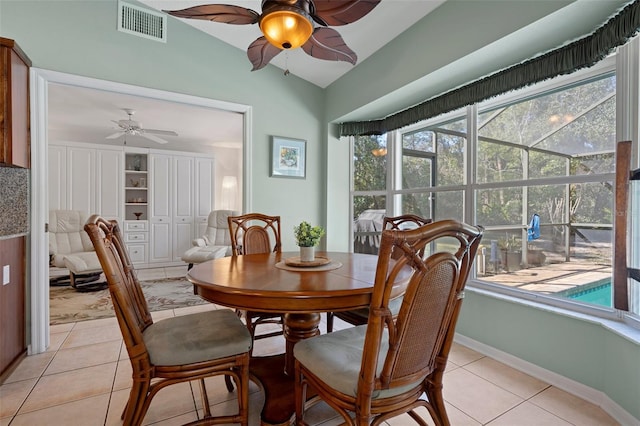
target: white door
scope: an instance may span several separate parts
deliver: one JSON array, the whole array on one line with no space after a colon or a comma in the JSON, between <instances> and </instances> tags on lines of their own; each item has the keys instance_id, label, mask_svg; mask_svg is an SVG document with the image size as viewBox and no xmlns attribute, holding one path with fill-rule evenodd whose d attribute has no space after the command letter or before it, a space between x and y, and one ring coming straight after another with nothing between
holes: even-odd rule
<instances>
[{"instance_id":1,"label":"white door","mask_svg":"<svg viewBox=\"0 0 640 426\"><path fill-rule=\"evenodd\" d=\"M71 210L80 210L90 215L95 213L95 156L96 150L80 147L68 147L67 152L67 171L68 169L67 181L69 185L68 200L67 208Z\"/></svg>"},{"instance_id":2,"label":"white door","mask_svg":"<svg viewBox=\"0 0 640 426\"><path fill-rule=\"evenodd\" d=\"M150 154L149 158L150 160L149 175L150 207L150 236L149 263L167 262L171 262L173 258L172 241L171 212L171 197L172 193L171 176L171 156L158 154Z\"/></svg>"},{"instance_id":3,"label":"white door","mask_svg":"<svg viewBox=\"0 0 640 426\"><path fill-rule=\"evenodd\" d=\"M194 157L175 156L173 160L173 183L174 187L173 208L173 261L180 261L182 254L192 246L192 241L195 237L194 220Z\"/></svg>"},{"instance_id":4,"label":"white door","mask_svg":"<svg viewBox=\"0 0 640 426\"><path fill-rule=\"evenodd\" d=\"M67 209L67 147L63 146L49 145L48 154L48 206L49 210L62 210Z\"/></svg>"},{"instance_id":5,"label":"white door","mask_svg":"<svg viewBox=\"0 0 640 426\"><path fill-rule=\"evenodd\" d=\"M207 225L208 214L214 209L215 201L215 192L214 188L215 176L215 162L214 158L195 157L195 194L194 198L195 206L194 210L195 214L196 232L196 236L204 235Z\"/></svg>"},{"instance_id":6,"label":"white door","mask_svg":"<svg viewBox=\"0 0 640 426\"><path fill-rule=\"evenodd\" d=\"M122 207L124 204L123 195L123 154L122 150L98 150L96 153L96 195L95 199L96 203L95 208L97 213L108 219L115 219L122 223L123 216Z\"/></svg>"}]
</instances>

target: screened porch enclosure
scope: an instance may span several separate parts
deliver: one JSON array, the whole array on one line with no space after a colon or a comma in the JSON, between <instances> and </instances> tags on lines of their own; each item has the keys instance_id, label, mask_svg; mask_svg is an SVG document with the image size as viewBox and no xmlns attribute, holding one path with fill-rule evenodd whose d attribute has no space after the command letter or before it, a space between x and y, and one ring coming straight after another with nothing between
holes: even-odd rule
<instances>
[{"instance_id":1,"label":"screened porch enclosure","mask_svg":"<svg viewBox=\"0 0 640 426\"><path fill-rule=\"evenodd\" d=\"M616 134L616 80L614 74L603 74L594 78L497 105L489 102L468 108L453 118L401 133L397 136L361 136L354 139L354 251L376 252L376 243L380 230L371 225L372 213L393 215L410 213L435 220L453 218L484 226L486 230L477 260L477 277L485 281L525 290L611 306L611 280ZM581 291L598 287L599 293L609 293L603 302L582 297ZM539 219L535 238L529 237L530 224L535 214Z\"/></svg>"}]
</instances>

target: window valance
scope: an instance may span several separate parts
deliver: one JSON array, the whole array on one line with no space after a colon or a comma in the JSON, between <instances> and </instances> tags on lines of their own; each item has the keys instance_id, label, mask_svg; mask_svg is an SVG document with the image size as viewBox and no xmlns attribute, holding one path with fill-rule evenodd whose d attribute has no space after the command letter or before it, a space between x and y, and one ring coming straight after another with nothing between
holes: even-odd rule
<instances>
[{"instance_id":1,"label":"window valance","mask_svg":"<svg viewBox=\"0 0 640 426\"><path fill-rule=\"evenodd\" d=\"M593 65L603 59L619 46L623 45L640 30L640 0L635 0L590 35L566 45L448 92L402 111L378 120L340 123L340 136L382 134L485 100L503 93L518 89L561 75L567 74Z\"/></svg>"}]
</instances>

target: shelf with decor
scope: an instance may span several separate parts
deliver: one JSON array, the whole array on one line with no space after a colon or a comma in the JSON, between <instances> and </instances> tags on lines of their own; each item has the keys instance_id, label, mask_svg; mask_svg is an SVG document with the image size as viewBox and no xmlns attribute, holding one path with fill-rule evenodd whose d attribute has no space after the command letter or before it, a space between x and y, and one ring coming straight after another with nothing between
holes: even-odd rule
<instances>
[{"instance_id":1,"label":"shelf with decor","mask_svg":"<svg viewBox=\"0 0 640 426\"><path fill-rule=\"evenodd\" d=\"M148 220L149 216L149 179L148 154L146 150L139 150L127 148L125 152L124 169L124 209L125 215L124 220L124 238L132 262L136 264L143 264L148 262L149 226Z\"/></svg>"},{"instance_id":2,"label":"shelf with decor","mask_svg":"<svg viewBox=\"0 0 640 426\"><path fill-rule=\"evenodd\" d=\"M125 176L124 180L125 190L125 220L148 220L148 159L146 153L132 152L125 152Z\"/></svg>"}]
</instances>

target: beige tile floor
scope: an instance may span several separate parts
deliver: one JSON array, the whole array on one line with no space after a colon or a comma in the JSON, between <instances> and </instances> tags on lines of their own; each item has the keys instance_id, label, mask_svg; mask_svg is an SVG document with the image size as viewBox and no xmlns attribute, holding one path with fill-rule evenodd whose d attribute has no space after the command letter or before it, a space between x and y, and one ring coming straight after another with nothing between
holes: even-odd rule
<instances>
[{"instance_id":1,"label":"beige tile floor","mask_svg":"<svg viewBox=\"0 0 640 426\"><path fill-rule=\"evenodd\" d=\"M120 415L128 396L131 369L116 321L111 318L52 326L50 347L47 352L27 357L0 387L0 426L121 425ZM615 425L619 424L600 408L559 389L458 344L454 344L444 380L444 395L452 425L526 426L531 425ZM169 426L183 424L197 419L200 402L196 385L183 384L170 387L160 392L153 401L145 418L145 424ZM235 409L235 393L228 394L222 379L211 379L208 383L209 396L213 414ZM306 419L310 425L337 426L341 421L331 409L322 403L309 410ZM265 396L253 382L250 389L250 425L259 425L259 413ZM282 337L258 340L253 355L278 353L283 350ZM212 304L152 313L154 321L206 309L216 309ZM184 272L180 269L161 271L140 271L140 275L167 276ZM415 424L406 414L387 421L388 425L410 425ZM418 409L419 413L432 424L426 410ZM349 326L336 320L335 329Z\"/></svg>"}]
</instances>

